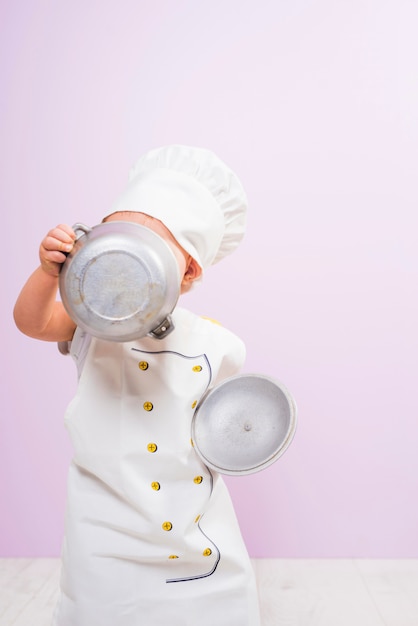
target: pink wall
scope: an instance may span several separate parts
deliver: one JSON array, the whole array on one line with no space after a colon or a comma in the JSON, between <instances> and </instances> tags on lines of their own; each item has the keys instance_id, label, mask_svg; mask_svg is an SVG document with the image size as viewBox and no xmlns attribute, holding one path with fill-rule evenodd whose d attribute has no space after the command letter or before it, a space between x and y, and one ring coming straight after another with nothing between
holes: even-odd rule
<instances>
[{"instance_id":1,"label":"pink wall","mask_svg":"<svg viewBox=\"0 0 418 626\"><path fill-rule=\"evenodd\" d=\"M2 237L2 354L0 428L0 555L58 555L62 534L66 471L71 452L61 418L75 388L75 369L70 359L59 356L56 346L24 338L14 327L10 312L21 285L37 263L37 246L44 233L59 222L96 224L124 186L130 164L147 149L176 141L212 148L239 173L247 189L251 206L248 234L239 252L207 273L205 283L182 303L199 313L215 317L241 335L249 348L245 371L265 373L282 380L294 394L299 408L299 429L291 447L278 462L260 474L228 480L251 556L260 557L418 557L418 520L417 271L418 41L416 35L418 5L411 0L282 0L278 2L167 0L86 1L3 0L0 7L0 149Z\"/></svg>"}]
</instances>

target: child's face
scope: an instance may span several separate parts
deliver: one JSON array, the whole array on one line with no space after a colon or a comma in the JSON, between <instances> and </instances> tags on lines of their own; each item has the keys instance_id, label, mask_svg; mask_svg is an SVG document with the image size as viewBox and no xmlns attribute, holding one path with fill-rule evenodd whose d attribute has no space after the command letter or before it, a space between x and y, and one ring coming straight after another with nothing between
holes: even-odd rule
<instances>
[{"instance_id":1,"label":"child's face","mask_svg":"<svg viewBox=\"0 0 418 626\"><path fill-rule=\"evenodd\" d=\"M181 293L188 291L192 282L201 275L201 268L191 256L181 247L168 229L161 221L146 214L138 212L123 211L112 213L112 214L104 218L103 222L120 221L126 221L135 223L146 227L153 231L163 239L169 246L173 252L178 263L180 274L183 278L181 284Z\"/></svg>"}]
</instances>

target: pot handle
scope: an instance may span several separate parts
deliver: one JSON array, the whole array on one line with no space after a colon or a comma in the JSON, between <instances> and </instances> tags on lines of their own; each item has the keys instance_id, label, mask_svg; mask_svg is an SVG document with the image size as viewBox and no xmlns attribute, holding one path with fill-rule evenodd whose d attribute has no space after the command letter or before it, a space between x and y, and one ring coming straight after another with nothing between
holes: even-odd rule
<instances>
[{"instance_id":1,"label":"pot handle","mask_svg":"<svg viewBox=\"0 0 418 626\"><path fill-rule=\"evenodd\" d=\"M174 324L170 315L167 315L166 317L158 326L147 334L152 337L157 339L161 339L168 335L168 334L174 330Z\"/></svg>"},{"instance_id":2,"label":"pot handle","mask_svg":"<svg viewBox=\"0 0 418 626\"><path fill-rule=\"evenodd\" d=\"M75 233L77 234L77 230L82 232L82 234L87 234L91 232L92 228L82 223L75 223L72 227ZM78 235L80 236L77 236L75 241L76 241L83 235Z\"/></svg>"},{"instance_id":3,"label":"pot handle","mask_svg":"<svg viewBox=\"0 0 418 626\"><path fill-rule=\"evenodd\" d=\"M74 223L72 227L75 233L76 233L76 237L74 243L75 243L80 239L82 235L86 235L93 230L92 229L92 228L85 225L86 224L80 223ZM72 253L70 251L70 253L63 251L62 253L67 257ZM77 236L77 231L81 231L82 234L78 235ZM62 267L61 265L61 271L62 269L63 265Z\"/></svg>"}]
</instances>

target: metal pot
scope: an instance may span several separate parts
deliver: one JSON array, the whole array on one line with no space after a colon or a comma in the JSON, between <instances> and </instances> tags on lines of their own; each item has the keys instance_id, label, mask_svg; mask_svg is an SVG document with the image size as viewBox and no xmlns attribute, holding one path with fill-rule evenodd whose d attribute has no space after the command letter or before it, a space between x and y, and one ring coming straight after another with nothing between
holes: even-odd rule
<instances>
[{"instance_id":1,"label":"metal pot","mask_svg":"<svg viewBox=\"0 0 418 626\"><path fill-rule=\"evenodd\" d=\"M276 461L289 446L295 434L297 410L296 405L290 393L280 382L259 374L244 374L230 378L208 391L203 397L196 409L192 422L192 440L197 454L207 466L222 474L235 475L243 475L261 471Z\"/></svg>"},{"instance_id":2,"label":"metal pot","mask_svg":"<svg viewBox=\"0 0 418 626\"><path fill-rule=\"evenodd\" d=\"M62 267L59 278L60 295L65 309L76 324L94 336L107 340L122 342L134 340L148 334L160 339L174 329L170 315L176 305L180 292L181 277L174 254L166 242L150 229L136 223L121 221L112 221L89 228L83 224L75 224L73 228L78 236L73 248Z\"/></svg>"}]
</instances>

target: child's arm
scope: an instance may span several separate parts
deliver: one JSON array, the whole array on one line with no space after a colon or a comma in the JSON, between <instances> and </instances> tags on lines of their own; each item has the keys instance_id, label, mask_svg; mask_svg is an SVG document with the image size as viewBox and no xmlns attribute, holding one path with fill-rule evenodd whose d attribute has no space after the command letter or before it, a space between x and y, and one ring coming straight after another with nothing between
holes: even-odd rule
<instances>
[{"instance_id":1,"label":"child's arm","mask_svg":"<svg viewBox=\"0 0 418 626\"><path fill-rule=\"evenodd\" d=\"M61 267L66 258L66 253L70 252L74 244L75 234L70 226L62 224L50 231L41 242L39 254L40 258L40 265L30 277L24 286L17 300L14 310L14 317L17 327L25 334L35 338L50 341L71 341L76 325L66 312L61 302L56 300L58 288L58 278Z\"/></svg>"}]
</instances>

